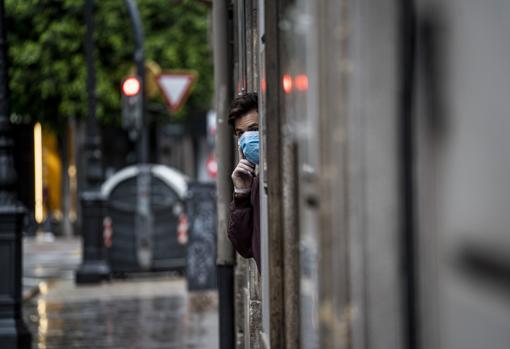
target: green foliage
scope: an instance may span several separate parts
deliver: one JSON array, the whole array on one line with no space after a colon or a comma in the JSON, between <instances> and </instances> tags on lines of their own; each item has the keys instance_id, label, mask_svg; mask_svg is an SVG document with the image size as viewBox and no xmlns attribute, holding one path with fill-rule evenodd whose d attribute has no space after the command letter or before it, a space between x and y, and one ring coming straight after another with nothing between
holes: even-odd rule
<instances>
[{"instance_id":1,"label":"green foliage","mask_svg":"<svg viewBox=\"0 0 510 349\"><path fill-rule=\"evenodd\" d=\"M16 114L28 114L35 120L42 120L57 127L69 116L84 117L87 110L86 72L84 45L85 28L84 19L85 0L6 0L6 6L10 67L11 109ZM208 41L208 8L198 1L140 0L138 2L144 26L146 59L158 63L163 70L178 69L197 70L199 79L184 109L175 117L183 117L192 110L207 110L211 104L212 90L212 59ZM95 25L97 95L98 99L97 115L105 123L118 123L121 114L120 83L133 65L133 54L134 44L129 18L123 0L96 0Z\"/></svg>"}]
</instances>

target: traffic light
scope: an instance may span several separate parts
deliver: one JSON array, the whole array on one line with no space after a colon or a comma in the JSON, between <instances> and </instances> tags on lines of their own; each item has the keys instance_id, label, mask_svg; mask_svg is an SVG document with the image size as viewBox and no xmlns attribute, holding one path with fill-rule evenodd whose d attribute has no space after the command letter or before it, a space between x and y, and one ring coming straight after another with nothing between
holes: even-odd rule
<instances>
[{"instance_id":1,"label":"traffic light","mask_svg":"<svg viewBox=\"0 0 510 349\"><path fill-rule=\"evenodd\" d=\"M134 140L137 138L142 126L143 114L143 101L141 80L135 76L129 76L122 83L121 94L122 92L122 124L125 129L128 130L130 138Z\"/></svg>"}]
</instances>

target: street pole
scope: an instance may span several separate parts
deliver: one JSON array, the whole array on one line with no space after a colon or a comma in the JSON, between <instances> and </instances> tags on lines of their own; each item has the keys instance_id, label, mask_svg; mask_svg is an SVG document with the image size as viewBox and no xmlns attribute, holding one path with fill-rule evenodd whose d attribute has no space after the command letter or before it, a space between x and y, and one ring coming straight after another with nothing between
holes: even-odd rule
<instances>
[{"instance_id":1,"label":"street pole","mask_svg":"<svg viewBox=\"0 0 510 349\"><path fill-rule=\"evenodd\" d=\"M9 121L10 109L9 103L7 45L4 1L0 0L0 223L0 348L31 348L31 335L23 321L21 308L22 304L22 224L25 210L18 200L15 192L17 177L14 166L13 149L14 145Z\"/></svg>"},{"instance_id":2,"label":"street pole","mask_svg":"<svg viewBox=\"0 0 510 349\"><path fill-rule=\"evenodd\" d=\"M235 255L231 244L227 237L228 217L229 205L233 190L230 177L233 169L233 144L232 133L228 123L227 116L231 98L231 92L233 88L232 79L231 47L229 40L228 1L224 0L213 1L214 66L215 86L215 106L217 113L216 156L218 162L217 183L217 203L218 217L217 240L217 256L219 303L220 349L233 349L235 345L234 314L234 267Z\"/></svg>"},{"instance_id":3,"label":"street pole","mask_svg":"<svg viewBox=\"0 0 510 349\"><path fill-rule=\"evenodd\" d=\"M145 66L144 39L143 28L137 4L135 0L125 0L132 26L135 42L134 60L136 68L136 74L141 84L142 104L142 121L141 123L142 127L137 146L138 156L139 162L145 164L149 162L149 136L148 121L146 115L145 86Z\"/></svg>"},{"instance_id":4,"label":"street pole","mask_svg":"<svg viewBox=\"0 0 510 349\"><path fill-rule=\"evenodd\" d=\"M132 25L135 42L134 61L138 78L141 84L142 112L142 127L138 142L138 158L141 165L137 180L137 204L135 222L135 230L137 249L137 256L139 264L143 269L150 270L152 263L152 253L153 217L151 209L150 197L151 185L151 169L149 163L149 130L146 110L145 89L145 64L143 27L138 7L135 0L124 0L128 10Z\"/></svg>"},{"instance_id":5,"label":"street pole","mask_svg":"<svg viewBox=\"0 0 510 349\"><path fill-rule=\"evenodd\" d=\"M104 247L102 234L103 230L104 206L104 200L99 189L103 179L101 143L96 116L96 96L95 85L96 85L93 36L94 32L94 0L87 0L85 6L86 35L85 44L87 71L88 111L85 147L86 165L86 178L85 191L81 193L82 221L83 260L75 275L77 283L96 283L109 278L110 274L110 269L106 261L106 252Z\"/></svg>"}]
</instances>

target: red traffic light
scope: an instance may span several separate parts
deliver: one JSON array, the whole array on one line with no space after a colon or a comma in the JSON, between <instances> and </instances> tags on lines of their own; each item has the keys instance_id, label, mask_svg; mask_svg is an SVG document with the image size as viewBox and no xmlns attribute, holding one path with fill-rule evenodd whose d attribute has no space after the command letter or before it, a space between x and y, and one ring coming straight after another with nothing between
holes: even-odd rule
<instances>
[{"instance_id":1,"label":"red traffic light","mask_svg":"<svg viewBox=\"0 0 510 349\"><path fill-rule=\"evenodd\" d=\"M141 89L141 84L137 77L130 77L126 79L125 79L122 85L122 90L123 94L129 97L129 96L133 96L139 93Z\"/></svg>"}]
</instances>

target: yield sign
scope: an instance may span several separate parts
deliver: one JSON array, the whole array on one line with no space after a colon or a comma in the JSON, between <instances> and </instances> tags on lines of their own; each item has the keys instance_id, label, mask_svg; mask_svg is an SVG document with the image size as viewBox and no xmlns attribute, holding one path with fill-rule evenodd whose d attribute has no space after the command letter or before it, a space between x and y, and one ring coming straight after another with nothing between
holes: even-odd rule
<instances>
[{"instance_id":1,"label":"yield sign","mask_svg":"<svg viewBox=\"0 0 510 349\"><path fill-rule=\"evenodd\" d=\"M193 72L175 72L170 71L162 73L156 78L160 89L167 103L169 108L172 112L176 112L180 110L188 97L192 86L196 80L196 74Z\"/></svg>"}]
</instances>

